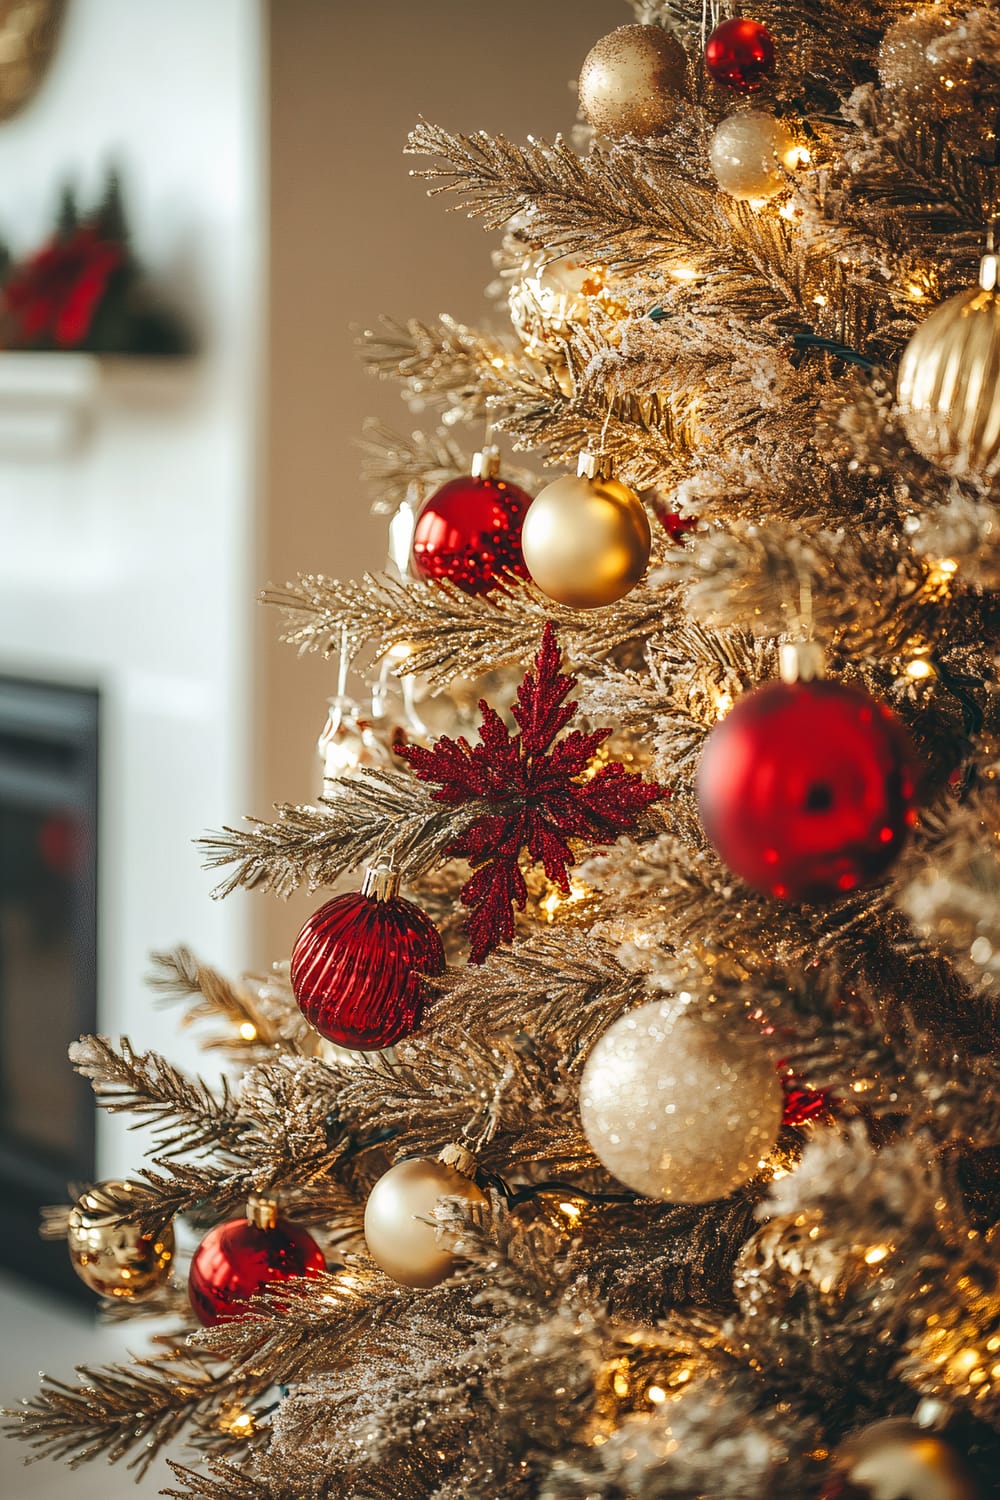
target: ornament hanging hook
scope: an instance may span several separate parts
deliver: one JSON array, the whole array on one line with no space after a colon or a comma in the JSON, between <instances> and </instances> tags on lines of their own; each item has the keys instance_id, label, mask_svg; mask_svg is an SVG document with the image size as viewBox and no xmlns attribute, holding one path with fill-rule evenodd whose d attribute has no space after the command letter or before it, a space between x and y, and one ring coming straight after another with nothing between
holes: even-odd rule
<instances>
[{"instance_id":1,"label":"ornament hanging hook","mask_svg":"<svg viewBox=\"0 0 1000 1500\"><path fill-rule=\"evenodd\" d=\"M346 696L347 679L350 665L348 628L346 622L341 625L337 687L337 695L342 701Z\"/></svg>"}]
</instances>

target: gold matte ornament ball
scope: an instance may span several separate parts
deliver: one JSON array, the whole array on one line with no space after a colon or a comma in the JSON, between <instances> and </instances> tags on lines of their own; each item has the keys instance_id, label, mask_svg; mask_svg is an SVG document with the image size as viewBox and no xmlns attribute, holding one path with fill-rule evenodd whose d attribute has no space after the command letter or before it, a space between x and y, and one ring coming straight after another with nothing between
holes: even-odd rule
<instances>
[{"instance_id":1,"label":"gold matte ornament ball","mask_svg":"<svg viewBox=\"0 0 1000 1500\"><path fill-rule=\"evenodd\" d=\"M523 557L534 584L553 600L570 608L591 609L606 606L625 596L640 581L647 567L651 545L650 523L641 500L631 488L613 478L608 463L583 453L578 474L558 479L539 492L524 517L521 540Z\"/></svg>"},{"instance_id":2,"label":"gold matte ornament ball","mask_svg":"<svg viewBox=\"0 0 1000 1500\"><path fill-rule=\"evenodd\" d=\"M169 1222L154 1236L143 1235L136 1225L115 1222L126 1209L134 1186L126 1181L109 1180L84 1193L70 1212L67 1238L71 1262L78 1276L94 1291L104 1297L138 1301L154 1292L169 1279L174 1256L174 1231Z\"/></svg>"},{"instance_id":3,"label":"gold matte ornament ball","mask_svg":"<svg viewBox=\"0 0 1000 1500\"><path fill-rule=\"evenodd\" d=\"M714 132L709 149L710 161L720 187L738 200L770 199L789 186L784 169L792 169L799 162L798 149L791 134L783 122L762 111L742 111L723 119Z\"/></svg>"},{"instance_id":4,"label":"gold matte ornament ball","mask_svg":"<svg viewBox=\"0 0 1000 1500\"><path fill-rule=\"evenodd\" d=\"M897 400L905 432L919 453L959 477L992 478L1000 468L1000 299L995 291L1000 270L1000 256L983 256L979 286L953 296L937 307L911 337L899 364Z\"/></svg>"},{"instance_id":5,"label":"gold matte ornament ball","mask_svg":"<svg viewBox=\"0 0 1000 1500\"><path fill-rule=\"evenodd\" d=\"M455 1258L451 1250L439 1242L433 1220L435 1205L441 1197L460 1197L473 1204L485 1204L487 1200L469 1176L442 1161L428 1158L412 1158L397 1163L379 1179L370 1193L365 1211L364 1230L369 1252L379 1267L400 1284L417 1288L432 1288L448 1277L454 1268Z\"/></svg>"},{"instance_id":6,"label":"gold matte ornament ball","mask_svg":"<svg viewBox=\"0 0 1000 1500\"><path fill-rule=\"evenodd\" d=\"M672 1002L651 1002L619 1018L596 1043L585 1066L580 1090L580 1112L585 1135L602 1164L623 1184L648 1197L676 1203L703 1203L722 1197L751 1178L776 1143L784 1106L776 1066L759 1040L737 1020L724 1028L703 1015L678 1011Z\"/></svg>"},{"instance_id":7,"label":"gold matte ornament ball","mask_svg":"<svg viewBox=\"0 0 1000 1500\"><path fill-rule=\"evenodd\" d=\"M630 135L645 139L661 133L676 115L684 85L687 57L681 44L669 33L658 26L637 24L620 27L596 43L583 63L579 80L579 99L584 116L594 129L611 137Z\"/></svg>"},{"instance_id":8,"label":"gold matte ornament ball","mask_svg":"<svg viewBox=\"0 0 1000 1500\"><path fill-rule=\"evenodd\" d=\"M894 1418L874 1423L841 1445L834 1456L833 1466L839 1477L849 1482L856 1491L875 1500L981 1500L980 1491L956 1452L943 1438L904 1419Z\"/></svg>"}]
</instances>

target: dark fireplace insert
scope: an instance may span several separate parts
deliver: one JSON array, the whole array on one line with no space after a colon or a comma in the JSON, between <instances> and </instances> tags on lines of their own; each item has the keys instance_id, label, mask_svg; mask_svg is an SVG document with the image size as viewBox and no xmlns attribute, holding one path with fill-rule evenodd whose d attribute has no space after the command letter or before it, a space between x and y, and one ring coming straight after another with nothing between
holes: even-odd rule
<instances>
[{"instance_id":1,"label":"dark fireplace insert","mask_svg":"<svg viewBox=\"0 0 1000 1500\"><path fill-rule=\"evenodd\" d=\"M53 1290L89 1297L70 1268L63 1243L43 1243L37 1235L41 1205L65 1201L67 1184L92 1181L95 1173L94 1107L89 1087L73 1073L65 1053L70 1042L97 1025L97 897L98 695L90 690L0 676L0 1189L3 1204L0 1264Z\"/></svg>"}]
</instances>

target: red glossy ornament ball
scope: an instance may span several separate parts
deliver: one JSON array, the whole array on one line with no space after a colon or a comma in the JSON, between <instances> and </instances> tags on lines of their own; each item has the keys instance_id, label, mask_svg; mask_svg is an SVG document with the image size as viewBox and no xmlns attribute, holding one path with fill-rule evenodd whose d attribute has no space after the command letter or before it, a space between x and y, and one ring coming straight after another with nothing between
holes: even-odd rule
<instances>
[{"instance_id":1,"label":"red glossy ornament ball","mask_svg":"<svg viewBox=\"0 0 1000 1500\"><path fill-rule=\"evenodd\" d=\"M748 17L735 17L718 24L710 35L705 50L705 61L708 72L715 82L726 87L743 92L756 91L774 67L775 53L773 41L764 25Z\"/></svg>"},{"instance_id":2,"label":"red glossy ornament ball","mask_svg":"<svg viewBox=\"0 0 1000 1500\"><path fill-rule=\"evenodd\" d=\"M189 1273L189 1299L194 1312L204 1327L241 1318L251 1311L249 1298L270 1284L304 1276L314 1276L326 1269L322 1252L306 1230L279 1215L275 1204L269 1200L251 1200L247 1217L223 1223L210 1230L194 1254Z\"/></svg>"},{"instance_id":3,"label":"red glossy ornament ball","mask_svg":"<svg viewBox=\"0 0 1000 1500\"><path fill-rule=\"evenodd\" d=\"M788 901L822 901L876 881L897 856L914 821L915 763L908 735L894 713L863 692L834 680L803 683L771 682L745 696L708 737L697 772L699 813L707 836L730 869L757 890Z\"/></svg>"},{"instance_id":4,"label":"red glossy ornament ball","mask_svg":"<svg viewBox=\"0 0 1000 1500\"><path fill-rule=\"evenodd\" d=\"M412 564L417 576L424 580L447 580L470 595L483 595L495 587L504 571L526 579L528 575L521 549L521 527L532 497L518 487L499 478L489 464L481 475L472 474L451 480L430 496L421 510L416 523L412 548Z\"/></svg>"},{"instance_id":5,"label":"red glossy ornament ball","mask_svg":"<svg viewBox=\"0 0 1000 1500\"><path fill-rule=\"evenodd\" d=\"M424 976L441 973L445 965L443 945L434 925L419 907L397 895L398 880L390 871L369 871L362 893L348 893L334 898L308 919L298 936L292 954L290 975L295 997L306 1019L324 1036L347 1049L372 1050L388 1047L417 1029L422 1013Z\"/></svg>"}]
</instances>

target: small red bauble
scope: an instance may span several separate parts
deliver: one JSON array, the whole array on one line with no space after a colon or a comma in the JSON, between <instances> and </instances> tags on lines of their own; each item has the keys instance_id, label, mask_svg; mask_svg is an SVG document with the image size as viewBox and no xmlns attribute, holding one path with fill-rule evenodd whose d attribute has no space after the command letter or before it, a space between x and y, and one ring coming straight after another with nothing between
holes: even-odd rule
<instances>
[{"instance_id":1,"label":"small red bauble","mask_svg":"<svg viewBox=\"0 0 1000 1500\"><path fill-rule=\"evenodd\" d=\"M658 511L657 516L670 541L675 545L683 544L687 539L688 534L697 528L699 518L684 516L679 513Z\"/></svg>"},{"instance_id":2,"label":"small red bauble","mask_svg":"<svg viewBox=\"0 0 1000 1500\"><path fill-rule=\"evenodd\" d=\"M826 900L877 880L897 856L914 821L915 765L909 737L892 711L863 692L833 680L769 683L748 694L708 736L697 774L698 805L705 832L728 867L754 888L783 900L812 901Z\"/></svg>"},{"instance_id":3,"label":"small red bauble","mask_svg":"<svg viewBox=\"0 0 1000 1500\"><path fill-rule=\"evenodd\" d=\"M412 565L418 577L424 580L447 580L470 595L482 595L494 588L505 571L526 579L528 575L521 548L521 525L533 498L520 488L500 479L496 449L487 449L475 456L472 474L451 480L429 497L417 517L412 548Z\"/></svg>"},{"instance_id":4,"label":"small red bauble","mask_svg":"<svg viewBox=\"0 0 1000 1500\"><path fill-rule=\"evenodd\" d=\"M291 960L290 977L296 1000L305 1017L321 1034L342 1047L361 1050L384 1049L414 1031L421 1021L424 976L441 973L445 965L443 946L435 926L419 907L397 895L399 880L395 872L380 867L368 871L362 892L341 895L328 902L305 923L296 941Z\"/></svg>"},{"instance_id":5,"label":"small red bauble","mask_svg":"<svg viewBox=\"0 0 1000 1500\"><path fill-rule=\"evenodd\" d=\"M193 1311L204 1327L235 1320L251 1311L249 1299L270 1284L318 1274L326 1269L322 1252L307 1231L279 1215L274 1200L254 1198L248 1206L248 1217L223 1223L211 1229L193 1255L189 1276L189 1296Z\"/></svg>"},{"instance_id":6,"label":"small red bauble","mask_svg":"<svg viewBox=\"0 0 1000 1500\"><path fill-rule=\"evenodd\" d=\"M705 50L705 61L707 70L716 83L741 92L754 92L774 67L775 53L773 41L764 25L748 17L735 17L718 24L710 35Z\"/></svg>"}]
</instances>

